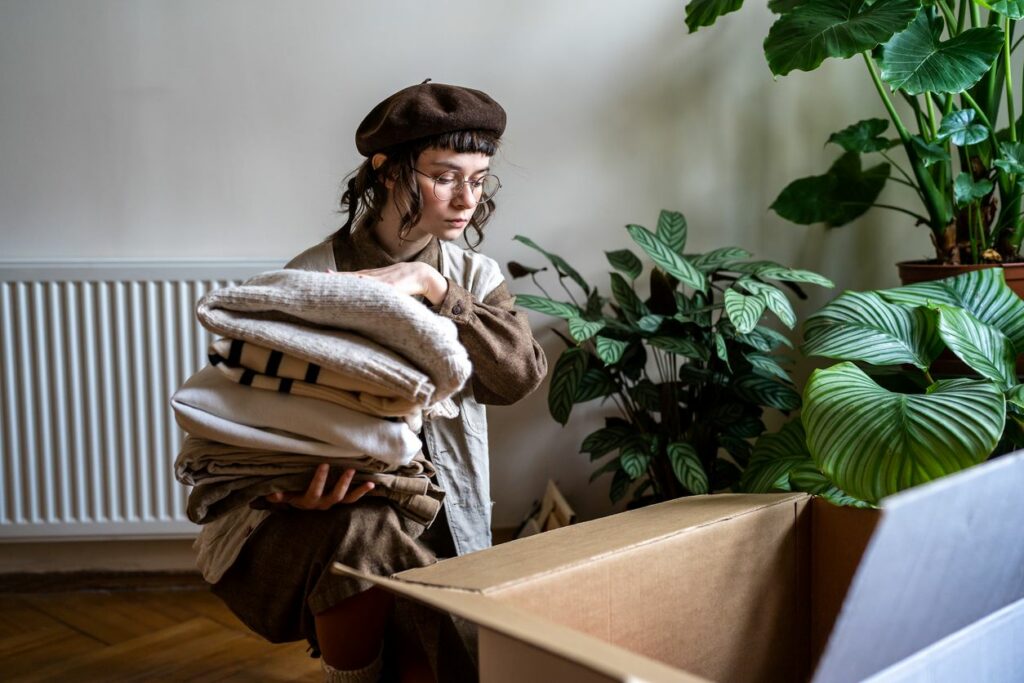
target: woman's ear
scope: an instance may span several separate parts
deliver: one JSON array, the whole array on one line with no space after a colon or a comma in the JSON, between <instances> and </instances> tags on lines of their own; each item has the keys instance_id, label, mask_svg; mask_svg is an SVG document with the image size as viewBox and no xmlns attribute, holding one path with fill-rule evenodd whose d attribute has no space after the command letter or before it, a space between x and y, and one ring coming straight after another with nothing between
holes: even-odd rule
<instances>
[{"instance_id":1,"label":"woman's ear","mask_svg":"<svg viewBox=\"0 0 1024 683\"><path fill-rule=\"evenodd\" d=\"M387 156L382 153L376 153L371 158L371 165L374 171L379 170L387 160ZM389 191L393 189L395 182L393 175L389 174L384 174L382 178L385 186Z\"/></svg>"}]
</instances>

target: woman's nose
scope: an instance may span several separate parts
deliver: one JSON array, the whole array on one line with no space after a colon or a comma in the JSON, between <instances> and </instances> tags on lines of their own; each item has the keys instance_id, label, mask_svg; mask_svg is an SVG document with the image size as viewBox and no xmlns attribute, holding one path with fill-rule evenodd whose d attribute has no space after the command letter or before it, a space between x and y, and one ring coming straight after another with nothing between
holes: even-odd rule
<instances>
[{"instance_id":1,"label":"woman's nose","mask_svg":"<svg viewBox=\"0 0 1024 683\"><path fill-rule=\"evenodd\" d=\"M472 186L468 182L461 185L461 186L453 196L453 200L455 200L459 206L471 207L479 203L479 201L475 194Z\"/></svg>"}]
</instances>

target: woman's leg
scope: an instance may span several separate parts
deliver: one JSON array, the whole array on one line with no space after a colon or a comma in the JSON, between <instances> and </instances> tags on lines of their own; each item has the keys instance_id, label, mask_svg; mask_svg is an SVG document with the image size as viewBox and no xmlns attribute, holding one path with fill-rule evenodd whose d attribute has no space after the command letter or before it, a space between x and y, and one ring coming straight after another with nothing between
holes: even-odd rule
<instances>
[{"instance_id":1,"label":"woman's leg","mask_svg":"<svg viewBox=\"0 0 1024 683\"><path fill-rule=\"evenodd\" d=\"M347 598L321 613L315 615L315 624L317 639L324 661L335 669L348 670L361 669L374 662L380 653L386 627L394 602L392 595L377 586Z\"/></svg>"}]
</instances>

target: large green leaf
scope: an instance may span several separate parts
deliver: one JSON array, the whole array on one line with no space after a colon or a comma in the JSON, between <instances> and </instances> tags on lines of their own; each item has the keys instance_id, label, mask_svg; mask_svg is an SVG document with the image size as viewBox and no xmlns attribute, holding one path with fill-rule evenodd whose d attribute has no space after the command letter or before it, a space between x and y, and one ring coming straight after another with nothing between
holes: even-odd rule
<instances>
[{"instance_id":1,"label":"large green leaf","mask_svg":"<svg viewBox=\"0 0 1024 683\"><path fill-rule=\"evenodd\" d=\"M742 7L743 0L691 0L686 6L686 24L691 33L696 31L699 27L712 25L721 16L736 11Z\"/></svg>"},{"instance_id":2,"label":"large green leaf","mask_svg":"<svg viewBox=\"0 0 1024 683\"><path fill-rule=\"evenodd\" d=\"M568 326L570 334L575 341L582 342L592 337L604 328L606 324L604 321L589 321L578 317L568 318Z\"/></svg>"},{"instance_id":3,"label":"large green leaf","mask_svg":"<svg viewBox=\"0 0 1024 683\"><path fill-rule=\"evenodd\" d=\"M535 250L544 255L552 264L556 269L560 276L567 276L574 280L584 291L589 294L590 290L589 286L579 273L573 268L561 257L545 250L529 238L521 235L516 235L514 239Z\"/></svg>"},{"instance_id":4,"label":"large green leaf","mask_svg":"<svg viewBox=\"0 0 1024 683\"><path fill-rule=\"evenodd\" d=\"M636 225L628 225L627 230L634 241L649 254L656 264L678 280L703 293L707 288L707 280L705 276L679 254L644 227Z\"/></svg>"},{"instance_id":5,"label":"large green leaf","mask_svg":"<svg viewBox=\"0 0 1024 683\"><path fill-rule=\"evenodd\" d=\"M632 481L641 476L646 470L650 460L650 456L643 447L642 442L637 441L626 445L621 449L620 464L629 476Z\"/></svg>"},{"instance_id":6,"label":"large green leaf","mask_svg":"<svg viewBox=\"0 0 1024 683\"><path fill-rule=\"evenodd\" d=\"M1015 21L1024 18L1024 0L996 0L993 2L981 3L998 13Z\"/></svg>"},{"instance_id":7,"label":"large green leaf","mask_svg":"<svg viewBox=\"0 0 1024 683\"><path fill-rule=\"evenodd\" d=\"M596 459L613 451L620 448L636 436L634 431L626 425L615 424L606 426L588 435L581 444L579 453L590 453L591 460Z\"/></svg>"},{"instance_id":8,"label":"large green leaf","mask_svg":"<svg viewBox=\"0 0 1024 683\"><path fill-rule=\"evenodd\" d=\"M976 111L972 108L964 110L955 111L943 117L938 133L938 139L949 139L958 146L964 146L978 143L988 139L988 130L984 125L975 122L976 116Z\"/></svg>"},{"instance_id":9,"label":"large green leaf","mask_svg":"<svg viewBox=\"0 0 1024 683\"><path fill-rule=\"evenodd\" d=\"M610 277L612 294L618 304L628 319L635 322L650 312L640 299L631 285L622 276L617 273L611 273Z\"/></svg>"},{"instance_id":10,"label":"large green leaf","mask_svg":"<svg viewBox=\"0 0 1024 683\"><path fill-rule=\"evenodd\" d=\"M914 19L920 5L919 0L879 0L870 4L862 0L816 0L796 7L793 11L783 15L772 26L764 43L764 51L773 75L784 75L793 70L812 71L827 58L848 58L877 46L905 28Z\"/></svg>"},{"instance_id":11,"label":"large green leaf","mask_svg":"<svg viewBox=\"0 0 1024 683\"><path fill-rule=\"evenodd\" d=\"M515 302L518 306L543 313L550 316L562 318L568 320L579 317L581 312L578 308L569 304L552 300L544 297L526 294L518 294L515 298Z\"/></svg>"},{"instance_id":12,"label":"large green leaf","mask_svg":"<svg viewBox=\"0 0 1024 683\"><path fill-rule=\"evenodd\" d=\"M695 449L691 444L684 442L676 442L668 445L667 453L674 472L678 480L686 489L695 494L705 494L709 492L709 481Z\"/></svg>"},{"instance_id":13,"label":"large green leaf","mask_svg":"<svg viewBox=\"0 0 1024 683\"><path fill-rule=\"evenodd\" d=\"M744 295L734 289L727 289L724 295L724 302L727 315L739 333L745 334L751 332L757 324L766 307L765 301L761 297Z\"/></svg>"},{"instance_id":14,"label":"large green leaf","mask_svg":"<svg viewBox=\"0 0 1024 683\"><path fill-rule=\"evenodd\" d=\"M699 345L690 339L665 335L653 336L647 340L650 345L656 348L667 351L676 355L680 355L685 357L707 361L710 355L707 348Z\"/></svg>"},{"instance_id":15,"label":"large green leaf","mask_svg":"<svg viewBox=\"0 0 1024 683\"><path fill-rule=\"evenodd\" d=\"M774 377L786 382L792 382L791 378L784 368L780 365L776 357L760 353L749 353L744 356L754 369L757 374L766 377Z\"/></svg>"},{"instance_id":16,"label":"large green leaf","mask_svg":"<svg viewBox=\"0 0 1024 683\"><path fill-rule=\"evenodd\" d=\"M626 274L631 280L635 280L642 272L642 264L639 258L630 250L627 249L605 252L608 261L614 268Z\"/></svg>"},{"instance_id":17,"label":"large green leaf","mask_svg":"<svg viewBox=\"0 0 1024 683\"><path fill-rule=\"evenodd\" d=\"M682 254L686 243L687 235L687 223L683 214L675 211L662 210L659 215L655 235L667 246L678 254Z\"/></svg>"},{"instance_id":18,"label":"large green leaf","mask_svg":"<svg viewBox=\"0 0 1024 683\"><path fill-rule=\"evenodd\" d=\"M810 455L806 447L805 434L802 422L798 418L788 422L776 433L762 435L755 443L750 461L742 477L740 486L743 491L751 493L766 493L775 490L789 490L789 474L792 469L802 463L810 462Z\"/></svg>"},{"instance_id":19,"label":"large green leaf","mask_svg":"<svg viewBox=\"0 0 1024 683\"><path fill-rule=\"evenodd\" d=\"M838 144L847 152L868 153L879 151L884 151L898 144L898 140L888 139L880 136L887 130L889 124L888 120L877 118L873 118L860 121L829 136L828 142Z\"/></svg>"},{"instance_id":20,"label":"large green leaf","mask_svg":"<svg viewBox=\"0 0 1024 683\"><path fill-rule=\"evenodd\" d=\"M751 256L750 252L738 247L722 247L706 253L689 257L691 263L701 271L706 273L717 269L734 261L750 258Z\"/></svg>"},{"instance_id":21,"label":"large green leaf","mask_svg":"<svg viewBox=\"0 0 1024 683\"><path fill-rule=\"evenodd\" d=\"M798 179L787 185L773 203L770 208L784 218L798 224L808 225L820 222L831 228L846 224L866 212L875 201L887 182L890 172L890 164L883 163L863 171L859 155L854 152L847 152L836 161L826 174Z\"/></svg>"},{"instance_id":22,"label":"large green leaf","mask_svg":"<svg viewBox=\"0 0 1024 683\"><path fill-rule=\"evenodd\" d=\"M739 395L755 404L769 406L784 412L799 408L801 403L801 396L790 387L770 379L755 375L749 375L739 378L734 384L734 388Z\"/></svg>"},{"instance_id":23,"label":"large green leaf","mask_svg":"<svg viewBox=\"0 0 1024 683\"><path fill-rule=\"evenodd\" d=\"M552 372L548 398L549 411L553 418L562 425L566 424L574 403L578 388L586 370L587 362L587 353L582 349L574 347L565 350L559 358Z\"/></svg>"},{"instance_id":24,"label":"large green leaf","mask_svg":"<svg viewBox=\"0 0 1024 683\"><path fill-rule=\"evenodd\" d=\"M960 172L954 180L954 197L955 203L959 206L964 206L983 198L991 192L993 188L993 183L987 179L983 179L975 181L972 175L967 172Z\"/></svg>"},{"instance_id":25,"label":"large green leaf","mask_svg":"<svg viewBox=\"0 0 1024 683\"><path fill-rule=\"evenodd\" d=\"M968 89L978 82L991 66L1003 45L1003 32L996 26L968 29L947 41L941 41L943 19L925 7L905 30L894 36L883 47L881 78L892 87L913 95L928 91L955 94Z\"/></svg>"},{"instance_id":26,"label":"large green leaf","mask_svg":"<svg viewBox=\"0 0 1024 683\"><path fill-rule=\"evenodd\" d=\"M768 307L785 325L791 329L795 326L797 319L795 312L785 294L775 286L747 278L743 278L736 283L752 294L759 296L765 302Z\"/></svg>"},{"instance_id":27,"label":"large green leaf","mask_svg":"<svg viewBox=\"0 0 1024 683\"><path fill-rule=\"evenodd\" d=\"M880 295L891 303L913 306L926 306L933 303L947 304L964 308L980 321L999 329L1011 340L1017 354L1024 353L1024 301L1007 286L1002 268L982 268L953 277L933 281L917 283L898 288L879 291Z\"/></svg>"},{"instance_id":28,"label":"large green leaf","mask_svg":"<svg viewBox=\"0 0 1024 683\"><path fill-rule=\"evenodd\" d=\"M962 308L941 304L935 304L931 308L938 313L938 331L948 348L970 367L984 377L994 381L1005 391L1016 384L1015 365L1015 355L1012 343L1001 331L980 321Z\"/></svg>"},{"instance_id":29,"label":"large green leaf","mask_svg":"<svg viewBox=\"0 0 1024 683\"><path fill-rule=\"evenodd\" d=\"M845 292L809 318L804 325L805 342L801 348L805 354L844 360L855 360L882 366L908 363L926 371L942 349L942 342L936 329L934 317L922 307L909 308L888 303L876 292Z\"/></svg>"},{"instance_id":30,"label":"large green leaf","mask_svg":"<svg viewBox=\"0 0 1024 683\"><path fill-rule=\"evenodd\" d=\"M814 284L820 286L830 288L834 287L834 283L827 278L811 271L798 269L791 269L776 265L765 265L755 270L754 274L761 278L789 282Z\"/></svg>"},{"instance_id":31,"label":"large green leaf","mask_svg":"<svg viewBox=\"0 0 1024 683\"><path fill-rule=\"evenodd\" d=\"M852 363L841 363L828 369L814 371L805 388L803 418L807 434L808 449L819 469L843 490L863 500L873 503L900 490L950 474L985 460L997 444L1003 429L1005 410L1003 394L988 380L946 380L935 383L928 394L912 395L889 392L878 385Z\"/></svg>"},{"instance_id":32,"label":"large green leaf","mask_svg":"<svg viewBox=\"0 0 1024 683\"><path fill-rule=\"evenodd\" d=\"M1001 156L993 162L994 165L1009 174L1024 174L1024 144L1013 142L1000 142Z\"/></svg>"},{"instance_id":33,"label":"large green leaf","mask_svg":"<svg viewBox=\"0 0 1024 683\"><path fill-rule=\"evenodd\" d=\"M911 142L918 157L926 168L934 164L951 160L950 155L941 145L927 142L919 136L911 136Z\"/></svg>"},{"instance_id":34,"label":"large green leaf","mask_svg":"<svg viewBox=\"0 0 1024 683\"><path fill-rule=\"evenodd\" d=\"M576 403L583 403L598 398L602 398L615 392L618 388L616 383L606 369L588 368L584 374L578 386L574 401Z\"/></svg>"},{"instance_id":35,"label":"large green leaf","mask_svg":"<svg viewBox=\"0 0 1024 683\"><path fill-rule=\"evenodd\" d=\"M619 361L622 357L628 344L624 341L598 336L596 339L596 351L599 358L608 365L613 365Z\"/></svg>"}]
</instances>

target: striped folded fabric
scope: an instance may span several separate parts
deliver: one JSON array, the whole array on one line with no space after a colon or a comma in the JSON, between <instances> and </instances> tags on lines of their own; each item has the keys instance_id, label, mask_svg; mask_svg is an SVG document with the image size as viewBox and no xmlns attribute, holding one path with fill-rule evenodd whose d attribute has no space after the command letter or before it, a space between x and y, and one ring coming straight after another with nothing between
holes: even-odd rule
<instances>
[{"instance_id":1,"label":"striped folded fabric","mask_svg":"<svg viewBox=\"0 0 1024 683\"><path fill-rule=\"evenodd\" d=\"M227 338L217 340L210 346L208 358L211 364L232 381L255 388L319 399L372 415L387 417L419 416L422 407L418 403L393 395L379 395L380 389L349 375L324 369L317 364L288 355L283 352L240 340Z\"/></svg>"},{"instance_id":2,"label":"striped folded fabric","mask_svg":"<svg viewBox=\"0 0 1024 683\"><path fill-rule=\"evenodd\" d=\"M206 329L225 337L247 341L317 365L374 387L374 395L401 397L427 408L457 393L469 378L472 370L466 350L459 341L455 324L386 284L355 276L294 270L279 270L257 275L241 285L214 290L200 299L196 311L198 320Z\"/></svg>"}]
</instances>

